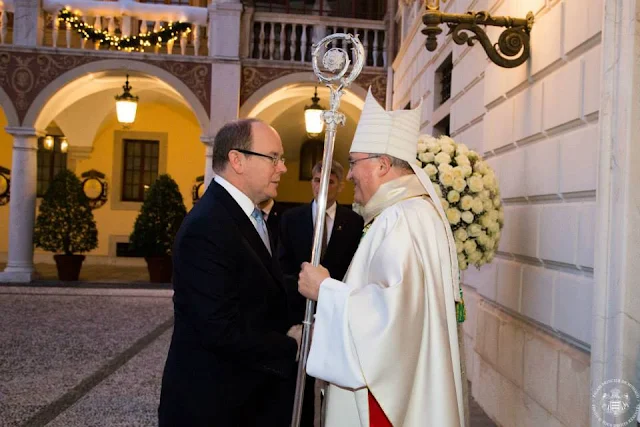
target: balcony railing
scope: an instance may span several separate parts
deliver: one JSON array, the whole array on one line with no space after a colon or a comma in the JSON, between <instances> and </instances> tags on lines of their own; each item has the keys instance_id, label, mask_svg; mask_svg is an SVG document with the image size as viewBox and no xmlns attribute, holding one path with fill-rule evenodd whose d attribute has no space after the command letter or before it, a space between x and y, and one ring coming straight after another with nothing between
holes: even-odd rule
<instances>
[{"instance_id":1,"label":"balcony railing","mask_svg":"<svg viewBox=\"0 0 640 427\"><path fill-rule=\"evenodd\" d=\"M387 67L387 49L385 25L383 21L372 21L330 18L315 16L284 15L276 13L256 12L251 27L248 54L249 58L273 61L284 61L306 63L311 62L311 52L313 43L320 40L327 34L338 32L346 32L359 35L365 49L366 57L365 65L375 67Z\"/></svg>"},{"instance_id":2,"label":"balcony railing","mask_svg":"<svg viewBox=\"0 0 640 427\"><path fill-rule=\"evenodd\" d=\"M13 16L14 16L13 3L8 4L0 1L0 44L11 44L13 40L12 41Z\"/></svg>"},{"instance_id":3,"label":"balcony railing","mask_svg":"<svg viewBox=\"0 0 640 427\"><path fill-rule=\"evenodd\" d=\"M57 20L60 10L67 8L80 15L83 22L92 26L97 31L107 31L110 36L129 37L156 31L169 23L182 21L191 23L191 31L182 33L178 41L168 40L162 48L154 45L145 48L145 53L170 54L175 53L174 48L177 43L180 55L195 56L208 56L207 30L208 16L208 8L198 7L111 1L71 0L43 0L44 20L44 31L41 46L57 48L88 49L109 49L84 38L69 24ZM0 1L0 43L5 44L12 44L12 20L15 0Z\"/></svg>"},{"instance_id":4,"label":"balcony railing","mask_svg":"<svg viewBox=\"0 0 640 427\"><path fill-rule=\"evenodd\" d=\"M323 16L367 20L383 20L386 12L386 0L316 0L312 2L297 0L256 0L251 3L257 12L270 12L284 14L316 15Z\"/></svg>"},{"instance_id":5,"label":"balcony railing","mask_svg":"<svg viewBox=\"0 0 640 427\"><path fill-rule=\"evenodd\" d=\"M93 30L106 31L110 36L126 37L157 31L169 22L191 22L191 31L182 33L179 39L166 41L160 46L153 45L144 48L145 53L168 54L176 53L186 56L210 56L209 47L212 40L208 40L209 9L204 7L142 3L127 1L65 0L42 0L44 31L38 45L52 48L89 49L101 50L110 48L82 37L71 25L57 19L61 9L68 8L79 15L85 24L93 26ZM286 14L254 11L249 7L245 12L248 21L244 21L240 44L243 57L266 61L310 63L312 44L332 32L347 32L359 35L365 49L367 66L383 68L387 66L387 41L384 21L329 17L325 16ZM0 0L0 44L13 44L12 26L14 6L21 0Z\"/></svg>"}]
</instances>

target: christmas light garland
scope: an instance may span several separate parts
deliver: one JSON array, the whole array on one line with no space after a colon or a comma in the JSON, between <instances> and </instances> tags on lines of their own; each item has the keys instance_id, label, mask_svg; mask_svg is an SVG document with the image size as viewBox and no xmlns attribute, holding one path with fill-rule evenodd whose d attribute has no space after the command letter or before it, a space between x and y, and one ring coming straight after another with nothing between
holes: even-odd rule
<instances>
[{"instance_id":1,"label":"christmas light garland","mask_svg":"<svg viewBox=\"0 0 640 427\"><path fill-rule=\"evenodd\" d=\"M86 40L97 42L102 46L112 47L121 50L131 51L136 50L144 53L144 48L152 45L161 46L171 40L175 41L183 33L187 33L191 32L191 24L186 22L170 23L166 26L162 26L159 31L152 32L140 33L136 36L126 37L121 37L110 34L105 30L99 30L81 20L79 16L66 9L62 9L58 15L58 20L69 24Z\"/></svg>"}]
</instances>

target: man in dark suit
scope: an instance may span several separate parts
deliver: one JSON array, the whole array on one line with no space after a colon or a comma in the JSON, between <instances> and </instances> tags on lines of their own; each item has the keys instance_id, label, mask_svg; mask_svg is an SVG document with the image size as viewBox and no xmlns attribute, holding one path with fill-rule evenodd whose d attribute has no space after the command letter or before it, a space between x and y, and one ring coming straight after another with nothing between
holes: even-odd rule
<instances>
[{"instance_id":1,"label":"man in dark suit","mask_svg":"<svg viewBox=\"0 0 640 427\"><path fill-rule=\"evenodd\" d=\"M257 205L266 199L275 197L281 176L285 171L282 144L276 130L257 120L241 120L224 125L215 137L213 152L213 168L217 175L201 199L186 217L176 237L173 252L173 276L175 321L172 339L163 375L159 412L159 426L288 426L291 418L293 399L291 384L295 382L295 361L300 343L300 327L289 328L286 295L274 250L269 243L268 233Z\"/></svg>"},{"instance_id":2,"label":"man in dark suit","mask_svg":"<svg viewBox=\"0 0 640 427\"><path fill-rule=\"evenodd\" d=\"M281 216L283 212L283 208L282 204L277 202L273 199L268 199L260 204L259 206L262 211L264 218L265 218L270 237L272 241L272 245L276 248L278 247L279 235L279 225Z\"/></svg>"},{"instance_id":3,"label":"man in dark suit","mask_svg":"<svg viewBox=\"0 0 640 427\"><path fill-rule=\"evenodd\" d=\"M280 230L279 258L289 296L289 300L292 324L300 324L304 317L306 300L298 291L298 276L301 264L310 261L312 248L314 227L317 214L317 199L319 191L322 168L322 162L318 162L312 170L312 187L314 200L309 204L287 210L281 217ZM340 280L344 277L361 238L363 226L363 218L347 207L338 205L336 200L344 185L344 169L340 163L333 160L328 188L325 227L321 256L321 264L328 269L332 277ZM307 377L301 422L301 427L314 427L314 378Z\"/></svg>"}]
</instances>

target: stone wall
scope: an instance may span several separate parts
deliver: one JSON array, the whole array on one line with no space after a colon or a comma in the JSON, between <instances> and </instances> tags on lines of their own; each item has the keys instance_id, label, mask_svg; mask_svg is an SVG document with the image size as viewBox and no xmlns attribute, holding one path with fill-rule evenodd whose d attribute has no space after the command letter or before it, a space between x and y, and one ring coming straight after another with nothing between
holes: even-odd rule
<instances>
[{"instance_id":1,"label":"stone wall","mask_svg":"<svg viewBox=\"0 0 640 427\"><path fill-rule=\"evenodd\" d=\"M469 378L472 382L472 395L492 419L500 426L567 427L588 425L590 410L590 365L589 354L566 343L522 318L508 312L467 288L465 294L465 300L469 306L469 321L465 324L466 358Z\"/></svg>"},{"instance_id":2,"label":"stone wall","mask_svg":"<svg viewBox=\"0 0 640 427\"><path fill-rule=\"evenodd\" d=\"M482 154L497 173L505 208L505 224L496 260L479 271L472 267L464 273L469 320L465 326L467 358L474 397L499 425L587 425L589 420L590 348L592 341L592 322L594 251L598 157L603 0L451 0L440 6L445 12L462 13L468 10L489 10L492 15L522 17L531 10L536 18L531 37L531 58L519 68L506 69L493 64L480 46L456 46L444 32L438 39L438 51L427 52L415 3L399 1L397 18L412 19L412 25L402 24L404 38L394 64L393 107L397 109L423 102L423 132L434 134L434 126L448 115L451 137ZM438 68L450 54L453 64L450 99L441 105L437 102L439 94ZM490 40L497 41L500 29L489 29Z\"/></svg>"}]
</instances>

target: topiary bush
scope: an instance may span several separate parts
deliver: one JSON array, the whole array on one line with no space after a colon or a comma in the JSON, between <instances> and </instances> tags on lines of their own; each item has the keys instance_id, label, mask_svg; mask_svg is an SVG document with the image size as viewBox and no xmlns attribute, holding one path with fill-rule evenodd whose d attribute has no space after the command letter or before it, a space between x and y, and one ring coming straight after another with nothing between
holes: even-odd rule
<instances>
[{"instance_id":1,"label":"topiary bush","mask_svg":"<svg viewBox=\"0 0 640 427\"><path fill-rule=\"evenodd\" d=\"M98 232L89 201L83 191L81 181L71 170L64 169L55 176L48 188L41 203L34 230L34 245L47 251L69 255L91 251L98 246Z\"/></svg>"},{"instance_id":2,"label":"topiary bush","mask_svg":"<svg viewBox=\"0 0 640 427\"><path fill-rule=\"evenodd\" d=\"M130 237L130 249L135 252L146 257L170 255L175 236L186 214L186 209L178 185L167 173L159 176L147 191L143 205L134 225L134 229Z\"/></svg>"}]
</instances>

